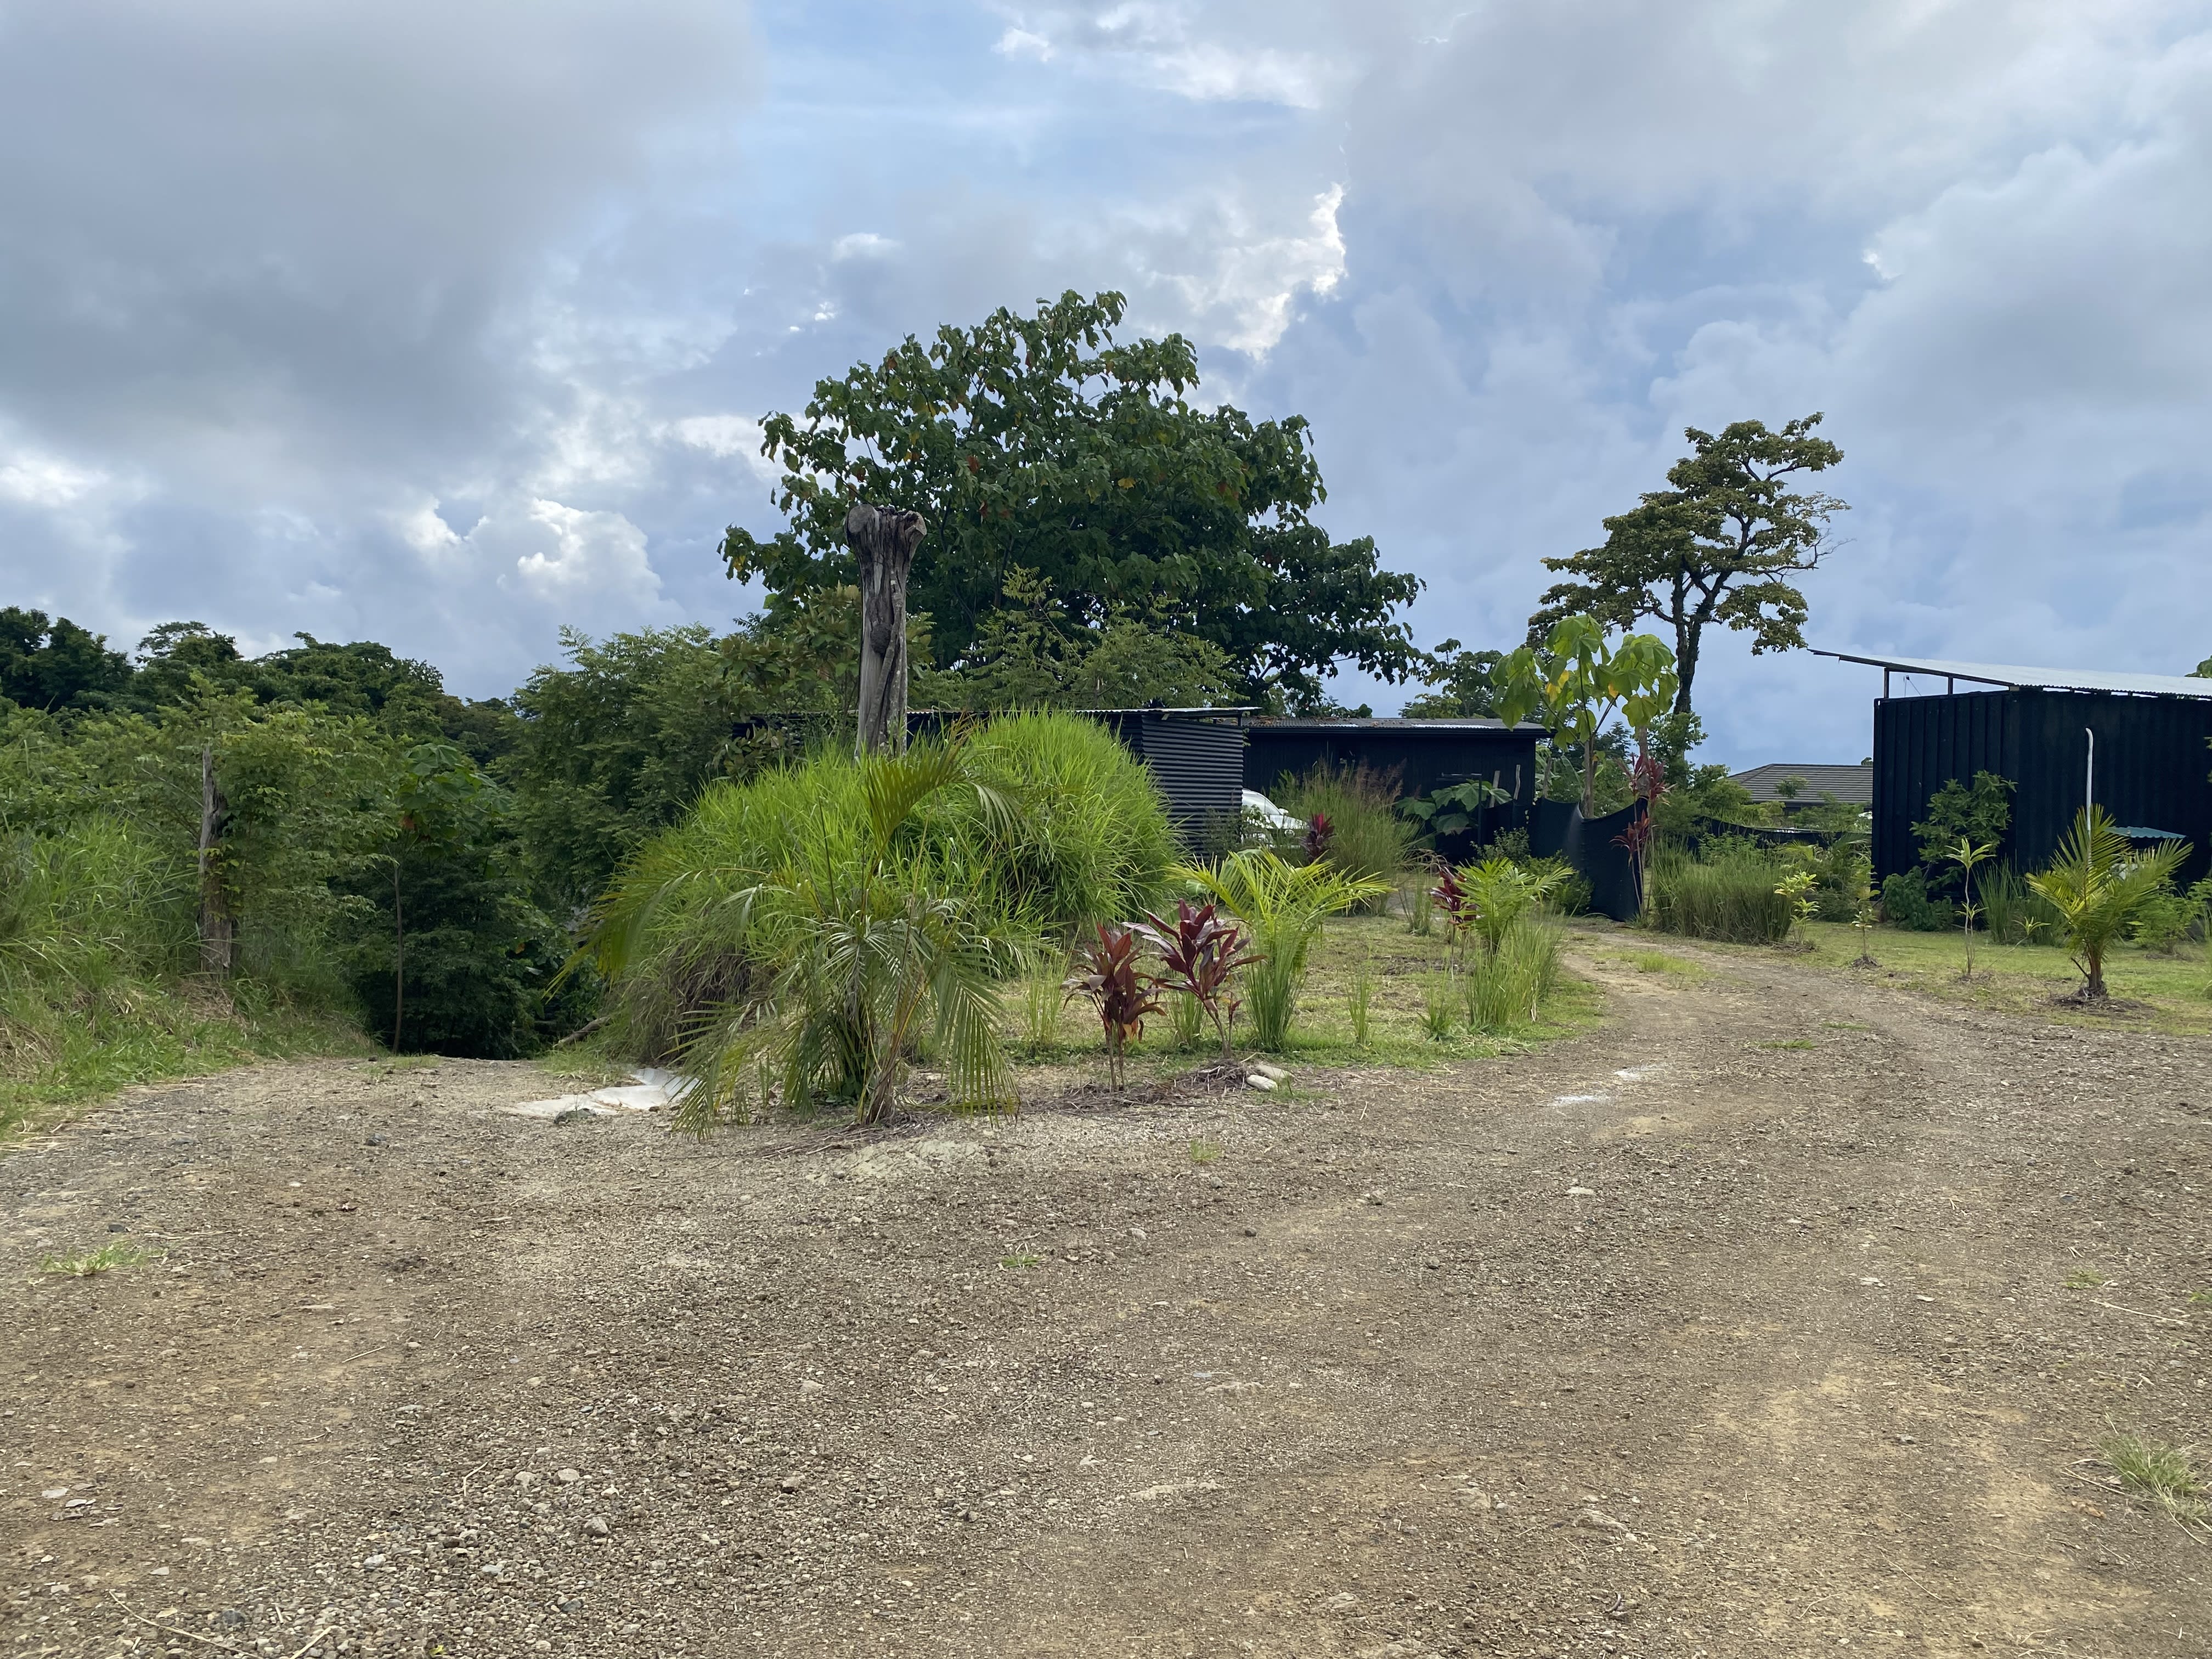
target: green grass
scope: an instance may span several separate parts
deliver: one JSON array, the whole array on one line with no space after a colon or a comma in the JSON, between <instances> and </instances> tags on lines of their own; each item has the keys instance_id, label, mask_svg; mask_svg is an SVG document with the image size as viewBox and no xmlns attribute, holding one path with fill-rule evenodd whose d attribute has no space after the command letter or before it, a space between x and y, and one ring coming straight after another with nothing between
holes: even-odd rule
<instances>
[{"instance_id":1,"label":"green grass","mask_svg":"<svg viewBox=\"0 0 2212 1659\"><path fill-rule=\"evenodd\" d=\"M1192 1140L1189 1145L1189 1156L1194 1164L1201 1166L1208 1165L1217 1161L1221 1155L1221 1148L1218 1144L1209 1139L1201 1138Z\"/></svg>"},{"instance_id":2,"label":"green grass","mask_svg":"<svg viewBox=\"0 0 2212 1659\"><path fill-rule=\"evenodd\" d=\"M64 1255L43 1255L40 1265L42 1272L87 1279L117 1269L137 1267L161 1258L164 1253L124 1241L114 1241L93 1249Z\"/></svg>"},{"instance_id":3,"label":"green grass","mask_svg":"<svg viewBox=\"0 0 2212 1659\"><path fill-rule=\"evenodd\" d=\"M1927 933L1876 928L1869 941L1878 968L1854 968L1861 941L1849 925L1812 922L1801 927L1800 937L1813 946L1790 959L1975 1007L2069 1024L2108 1026L2123 1021L2173 1034L2212 1036L2212 969L2200 947L2185 945L2173 957L2148 952L2131 945L2118 945L2106 958L2104 970L2115 1006L2101 1008L2058 1001L2081 982L2064 951L2045 945L1994 945L1977 937L1974 978L1963 981L1964 951L1959 933Z\"/></svg>"},{"instance_id":4,"label":"green grass","mask_svg":"<svg viewBox=\"0 0 2212 1659\"><path fill-rule=\"evenodd\" d=\"M2188 1526L2212 1525L2212 1488L2196 1462L2193 1447L2172 1445L2136 1433L2113 1431L2100 1443L2100 1452L2129 1492Z\"/></svg>"},{"instance_id":5,"label":"green grass","mask_svg":"<svg viewBox=\"0 0 2212 1659\"><path fill-rule=\"evenodd\" d=\"M1703 977L1706 970L1702 965L1662 951L1648 951L1628 953L1617 959L1641 973L1664 975L1688 978Z\"/></svg>"},{"instance_id":6,"label":"green grass","mask_svg":"<svg viewBox=\"0 0 2212 1659\"><path fill-rule=\"evenodd\" d=\"M2071 1272L2063 1282L2065 1288L2077 1290L2100 1288L2106 1283L2105 1277L2093 1269L2081 1268Z\"/></svg>"},{"instance_id":7,"label":"green grass","mask_svg":"<svg viewBox=\"0 0 2212 1659\"><path fill-rule=\"evenodd\" d=\"M1808 1050L1815 1048L1817 1045L1813 1040L1803 1038L1762 1042L1753 1045L1759 1048L1771 1050Z\"/></svg>"},{"instance_id":8,"label":"green grass","mask_svg":"<svg viewBox=\"0 0 2212 1659\"><path fill-rule=\"evenodd\" d=\"M1042 1258L1037 1255L1024 1253L1014 1253L1001 1257L999 1265L1003 1268L1012 1270L1024 1270L1034 1268L1040 1265Z\"/></svg>"},{"instance_id":9,"label":"green grass","mask_svg":"<svg viewBox=\"0 0 2212 1659\"><path fill-rule=\"evenodd\" d=\"M0 1018L0 1143L67 1117L70 1109L135 1085L201 1076L263 1060L322 1055L355 1056L377 1053L375 1046L356 1029L334 1015L299 1012L282 1006L254 1007L246 996L233 1005L199 982L185 981L167 986L131 982L109 986L89 1005L11 1008L14 1018Z\"/></svg>"}]
</instances>

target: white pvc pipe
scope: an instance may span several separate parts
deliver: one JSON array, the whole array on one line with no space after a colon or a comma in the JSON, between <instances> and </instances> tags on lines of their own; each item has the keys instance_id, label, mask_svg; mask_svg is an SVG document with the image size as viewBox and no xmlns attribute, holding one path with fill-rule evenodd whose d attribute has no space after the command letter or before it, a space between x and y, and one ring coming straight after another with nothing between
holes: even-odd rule
<instances>
[{"instance_id":1,"label":"white pvc pipe","mask_svg":"<svg viewBox=\"0 0 2212 1659\"><path fill-rule=\"evenodd\" d=\"M2085 780L2085 811L2094 805L2094 733L2093 729L2085 727L2085 732L2088 739L2087 771Z\"/></svg>"}]
</instances>

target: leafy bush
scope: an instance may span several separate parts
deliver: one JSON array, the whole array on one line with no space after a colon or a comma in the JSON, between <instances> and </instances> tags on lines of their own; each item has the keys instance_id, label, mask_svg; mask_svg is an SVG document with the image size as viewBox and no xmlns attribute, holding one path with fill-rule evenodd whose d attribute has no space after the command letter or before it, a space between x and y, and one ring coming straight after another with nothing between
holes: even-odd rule
<instances>
[{"instance_id":1,"label":"leafy bush","mask_svg":"<svg viewBox=\"0 0 2212 1659\"><path fill-rule=\"evenodd\" d=\"M2139 903L2129 924L2128 937L2145 950L2164 955L2172 955L2197 918L2197 909L2187 899L2168 889L2151 894Z\"/></svg>"},{"instance_id":2,"label":"leafy bush","mask_svg":"<svg viewBox=\"0 0 2212 1659\"><path fill-rule=\"evenodd\" d=\"M1302 776L1279 779L1273 798L1291 813L1310 822L1322 814L1329 827L1322 856L1348 878L1394 881L1408 860L1415 830L1397 811L1397 773L1378 772L1363 764L1356 768L1322 762ZM1389 896L1387 890L1359 903L1359 913L1378 912Z\"/></svg>"},{"instance_id":3,"label":"leafy bush","mask_svg":"<svg viewBox=\"0 0 2212 1659\"><path fill-rule=\"evenodd\" d=\"M1779 944L1789 937L1796 918L1795 901L1775 890L1791 872L1791 863L1752 844L1734 840L1710 843L1696 855L1663 847L1655 855L1652 866L1653 923L1662 930L1689 937L1730 942Z\"/></svg>"},{"instance_id":4,"label":"leafy bush","mask_svg":"<svg viewBox=\"0 0 2212 1659\"><path fill-rule=\"evenodd\" d=\"M1922 852L1922 863L1934 872L1929 886L1938 896L1964 896L1963 877L1948 853L1962 840L2002 848L2010 825L2012 782L1992 772L1977 772L1971 786L1950 779L1930 796L1927 819L1911 826Z\"/></svg>"},{"instance_id":5,"label":"leafy bush","mask_svg":"<svg viewBox=\"0 0 2212 1659\"><path fill-rule=\"evenodd\" d=\"M1883 879L1881 906L1885 921L1904 931L1934 932L1948 928L1954 920L1951 902L1930 899L1925 872L1916 869L1907 872L1893 872Z\"/></svg>"},{"instance_id":6,"label":"leafy bush","mask_svg":"<svg viewBox=\"0 0 2212 1659\"><path fill-rule=\"evenodd\" d=\"M992 918L993 932L1068 939L1083 926L1136 915L1158 896L1175 845L1164 805L1143 766L1097 722L1063 713L1003 717L963 743L963 780L920 799L894 850L899 867L958 868L963 896ZM856 869L866 860L866 767L842 751L768 771L747 781L711 784L687 817L647 843L617 878L596 914L594 951L623 965L610 989L617 1043L647 1059L672 1054L703 1012L753 994L763 964L752 959L739 924L750 892L799 868ZM916 744L916 756L945 747L933 741Z\"/></svg>"}]
</instances>

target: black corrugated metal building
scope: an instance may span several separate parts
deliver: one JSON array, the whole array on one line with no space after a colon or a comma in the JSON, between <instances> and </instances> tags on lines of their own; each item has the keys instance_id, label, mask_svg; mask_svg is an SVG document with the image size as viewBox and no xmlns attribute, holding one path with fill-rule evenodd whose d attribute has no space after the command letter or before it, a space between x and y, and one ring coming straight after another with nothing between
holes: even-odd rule
<instances>
[{"instance_id":1,"label":"black corrugated metal building","mask_svg":"<svg viewBox=\"0 0 2212 1659\"><path fill-rule=\"evenodd\" d=\"M1211 817L1236 813L1242 808L1246 739L1243 710L1140 709L1090 711L1146 765L1166 802L1170 816L1180 832L1187 832Z\"/></svg>"},{"instance_id":2,"label":"black corrugated metal building","mask_svg":"<svg viewBox=\"0 0 2212 1659\"><path fill-rule=\"evenodd\" d=\"M2046 865L2086 801L2092 799L2123 828L2179 834L2193 846L2182 880L2205 874L2212 854L2212 682L2151 675L2084 673L1925 659L1869 658L1822 653L1884 668L1885 694L1875 705L1873 858L1877 878L1915 867L1920 856L1911 825L1925 818L1930 797L1950 779L1969 783L1978 771L1994 772L2014 783L2012 828L2002 854L2023 873ZM1945 682L1945 691L1926 696L1891 696L1897 674ZM1992 689L1957 691L1959 681Z\"/></svg>"},{"instance_id":3,"label":"black corrugated metal building","mask_svg":"<svg viewBox=\"0 0 2212 1659\"><path fill-rule=\"evenodd\" d=\"M1505 827L1522 826L1536 786L1535 748L1541 729L1528 723L1510 728L1498 720L1398 718L1333 719L1261 718L1250 722L1244 758L1244 787L1267 793L1285 775L1301 775L1322 762L1396 775L1401 796L1422 796L1475 778L1492 779L1513 795L1514 805Z\"/></svg>"}]
</instances>

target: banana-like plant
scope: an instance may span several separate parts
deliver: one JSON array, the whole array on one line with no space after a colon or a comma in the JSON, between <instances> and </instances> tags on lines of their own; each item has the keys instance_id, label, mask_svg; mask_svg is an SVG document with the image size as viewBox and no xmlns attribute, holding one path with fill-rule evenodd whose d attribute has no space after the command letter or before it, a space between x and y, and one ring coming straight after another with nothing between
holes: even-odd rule
<instances>
[{"instance_id":1,"label":"banana-like plant","mask_svg":"<svg viewBox=\"0 0 2212 1659\"><path fill-rule=\"evenodd\" d=\"M2027 877L2028 884L2058 912L2071 957L2085 980L2080 994L2084 1000L2102 1000L2108 994L2102 971L2106 955L2142 903L2162 889L2191 852L2186 842L2169 842L2149 852L2137 852L2117 830L2102 809L2091 805L2081 810L2048 870Z\"/></svg>"},{"instance_id":2,"label":"banana-like plant","mask_svg":"<svg viewBox=\"0 0 2212 1659\"><path fill-rule=\"evenodd\" d=\"M1555 738L1579 745L1582 757L1582 810L1585 817L1595 816L1596 740L1616 714L1640 735L1669 708L1679 684L1673 652L1655 635L1626 635L1617 646L1607 646L1606 625L1587 614L1562 617L1540 651L1524 645L1510 655L1498 671L1499 715L1509 726L1539 713Z\"/></svg>"}]
</instances>

